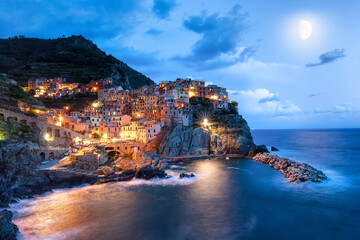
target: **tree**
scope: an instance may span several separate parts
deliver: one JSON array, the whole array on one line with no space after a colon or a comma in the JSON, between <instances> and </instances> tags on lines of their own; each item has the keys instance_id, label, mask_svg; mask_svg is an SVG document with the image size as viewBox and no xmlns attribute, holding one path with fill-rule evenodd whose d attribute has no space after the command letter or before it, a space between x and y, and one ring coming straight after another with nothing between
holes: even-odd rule
<instances>
[{"instance_id":1,"label":"tree","mask_svg":"<svg viewBox=\"0 0 360 240\"><path fill-rule=\"evenodd\" d=\"M230 113L238 113L238 103L235 101L230 101L232 102L228 104L228 106Z\"/></svg>"}]
</instances>

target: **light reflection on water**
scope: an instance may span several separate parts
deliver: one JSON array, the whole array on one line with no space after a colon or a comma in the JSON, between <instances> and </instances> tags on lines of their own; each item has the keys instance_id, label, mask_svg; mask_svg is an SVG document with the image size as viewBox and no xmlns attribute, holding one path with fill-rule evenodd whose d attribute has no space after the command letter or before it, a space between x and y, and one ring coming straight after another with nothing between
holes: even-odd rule
<instances>
[{"instance_id":1,"label":"light reflection on water","mask_svg":"<svg viewBox=\"0 0 360 240\"><path fill-rule=\"evenodd\" d=\"M181 172L193 172L198 176L194 179L180 179L176 177L170 179L146 181L139 180L122 183L115 183L92 186L76 189L56 191L52 194L12 205L15 215L15 223L18 224L25 239L150 239L303 239L360 239L360 230L357 225L360 221L360 184L358 176L360 163L356 158L360 153L355 149L359 147L350 140L351 150L346 150L346 142L339 143L324 151L317 150L335 140L316 140L323 135L317 131L309 141L309 131L298 133L291 132L287 138L285 132L267 136L282 136L273 144L280 148L280 154L295 151L296 160L307 159L310 164L317 163L330 178L327 182L319 184L308 183L302 184L289 184L280 173L267 166L248 159L236 159L228 161L221 159L201 160L185 166L174 167L168 172L175 177ZM323 136L344 139L342 133L324 133ZM340 157L333 154L340 151L345 153ZM307 152L305 147L315 147ZM316 159L309 158L316 152ZM295 150L301 148L301 153Z\"/></svg>"}]
</instances>

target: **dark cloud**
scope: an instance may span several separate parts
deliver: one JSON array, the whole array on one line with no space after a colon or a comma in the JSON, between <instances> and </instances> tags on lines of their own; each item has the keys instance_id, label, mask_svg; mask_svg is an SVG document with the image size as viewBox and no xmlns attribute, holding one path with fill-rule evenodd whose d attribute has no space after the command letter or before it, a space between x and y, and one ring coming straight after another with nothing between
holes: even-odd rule
<instances>
[{"instance_id":1,"label":"dark cloud","mask_svg":"<svg viewBox=\"0 0 360 240\"><path fill-rule=\"evenodd\" d=\"M192 47L191 52L188 56L182 57L178 56L173 59L183 62L186 66L192 66L200 70L223 67L232 65L238 62L245 61L254 54L257 48L251 47L246 48L239 53L241 39L244 32L248 29L249 25L247 22L248 14L241 12L241 6L235 5L226 15L222 16L218 13L208 15L205 11L196 16L191 16L184 21L184 27L191 31L192 31L201 35L201 39L196 42Z\"/></svg>"},{"instance_id":2,"label":"dark cloud","mask_svg":"<svg viewBox=\"0 0 360 240\"><path fill-rule=\"evenodd\" d=\"M150 29L144 33L147 34L155 36L159 35L164 32L156 29L151 28L153 29Z\"/></svg>"},{"instance_id":3,"label":"dark cloud","mask_svg":"<svg viewBox=\"0 0 360 240\"><path fill-rule=\"evenodd\" d=\"M154 3L152 11L154 12L157 17L161 19L165 19L169 17L170 15L170 13L176 6L177 5L176 0L154 0Z\"/></svg>"},{"instance_id":4,"label":"dark cloud","mask_svg":"<svg viewBox=\"0 0 360 240\"><path fill-rule=\"evenodd\" d=\"M275 96L271 96L273 97L268 97L260 99L258 102L259 103L274 102L279 102L281 99Z\"/></svg>"},{"instance_id":5,"label":"dark cloud","mask_svg":"<svg viewBox=\"0 0 360 240\"><path fill-rule=\"evenodd\" d=\"M6 37L16 35L21 35L37 37L57 37L63 34L68 35L82 35L88 38L96 38L101 39L114 37L120 34L127 34L134 29L137 23L137 16L143 13L144 9L140 0L123 0L119 1L113 0L108 0L98 1L94 0L86 1L86 5L83 0L61 1L33 1L14 0L10 1L0 1L0 20L1 26L8 26L0 32L0 37Z\"/></svg>"},{"instance_id":6,"label":"dark cloud","mask_svg":"<svg viewBox=\"0 0 360 240\"><path fill-rule=\"evenodd\" d=\"M345 53L345 49L335 49L333 50L320 55L319 58L319 62L317 63L310 63L305 66L307 67L313 67L322 65L333 62L337 60L346 56Z\"/></svg>"}]
</instances>

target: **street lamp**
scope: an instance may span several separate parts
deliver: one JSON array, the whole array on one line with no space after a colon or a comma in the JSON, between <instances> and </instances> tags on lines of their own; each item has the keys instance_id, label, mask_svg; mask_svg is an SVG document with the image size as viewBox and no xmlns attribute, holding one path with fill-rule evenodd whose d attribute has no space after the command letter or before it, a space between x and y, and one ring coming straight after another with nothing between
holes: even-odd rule
<instances>
[{"instance_id":1,"label":"street lamp","mask_svg":"<svg viewBox=\"0 0 360 240\"><path fill-rule=\"evenodd\" d=\"M48 141L50 140L50 134L48 133L47 132L44 136L45 140Z\"/></svg>"},{"instance_id":2,"label":"street lamp","mask_svg":"<svg viewBox=\"0 0 360 240\"><path fill-rule=\"evenodd\" d=\"M206 117L203 121L203 124L206 128L208 124L208 119Z\"/></svg>"}]
</instances>

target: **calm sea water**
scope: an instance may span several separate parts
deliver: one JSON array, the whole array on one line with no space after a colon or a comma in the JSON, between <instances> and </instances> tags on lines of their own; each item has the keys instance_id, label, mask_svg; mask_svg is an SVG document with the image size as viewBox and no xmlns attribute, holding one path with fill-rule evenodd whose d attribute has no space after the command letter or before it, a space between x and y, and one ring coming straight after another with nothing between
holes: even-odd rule
<instances>
[{"instance_id":1,"label":"calm sea water","mask_svg":"<svg viewBox=\"0 0 360 240\"><path fill-rule=\"evenodd\" d=\"M11 206L15 216L15 223L19 226L22 239L142 239L146 240L159 239L315 239L360 239L360 128L346 130L262 130L252 131L256 143L279 148L279 155L286 156L298 161L306 162L324 171L329 177L328 181L318 184L312 183L298 184L288 183L279 172L267 166L248 159L239 159L227 160L221 159L201 160L188 165L175 167L168 172L176 177L181 172L193 172L198 176L193 180L175 178L165 180L142 181L138 180L124 183L114 183L59 191L31 200L27 200Z\"/></svg>"}]
</instances>

